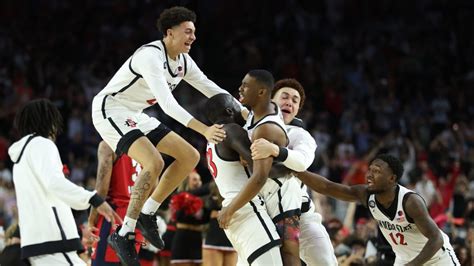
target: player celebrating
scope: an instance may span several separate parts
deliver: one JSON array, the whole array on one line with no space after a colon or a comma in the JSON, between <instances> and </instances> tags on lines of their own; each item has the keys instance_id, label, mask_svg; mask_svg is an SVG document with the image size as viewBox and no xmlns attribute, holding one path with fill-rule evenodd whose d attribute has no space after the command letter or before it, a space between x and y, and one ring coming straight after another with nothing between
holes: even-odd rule
<instances>
[{"instance_id":1,"label":"player celebrating","mask_svg":"<svg viewBox=\"0 0 474 266\"><path fill-rule=\"evenodd\" d=\"M178 104L171 92L183 79L207 97L226 92L205 76L188 54L192 44L196 40L194 23L196 19L195 13L183 7L173 7L162 12L157 25L165 38L142 46L122 65L104 89L94 97L92 110L93 124L106 143L118 154L125 153L136 161L143 167L135 183L123 226L109 237L110 243L124 264L138 265L137 255L133 247L135 226L138 226L145 238L158 248L163 248L163 242L158 233L155 213L165 199L197 165L200 154L186 141L157 120L142 113L143 109L157 102L166 113L179 122L205 136L208 141L219 142L225 138L225 132L219 125L207 126L194 118ZM164 164L160 152L169 155L176 160L166 169L156 189L152 192L155 183L163 168Z\"/></svg>"},{"instance_id":2,"label":"player celebrating","mask_svg":"<svg viewBox=\"0 0 474 266\"><path fill-rule=\"evenodd\" d=\"M287 167L295 171L305 171L313 162L317 146L315 141L309 133L302 126L302 121L295 117L304 105L305 99L305 92L303 87L296 79L283 79L276 82L272 94L272 99L281 109L288 134L289 144L287 148L280 147L263 139L259 139L254 142L251 147L253 160L265 158L272 155L276 161L280 161ZM320 214L315 212L315 207L308 194L305 186L296 185L302 193L302 199L300 222L300 226L301 232L299 242L299 251L301 259L308 265L319 265L324 266L337 265L337 260L328 234L325 228L322 224L322 218ZM291 195L282 194L285 187L282 186L277 193L281 193L280 198L284 199L292 196L292 191L285 191ZM269 205L264 195L268 207ZM289 188L291 183L286 186Z\"/></svg>"},{"instance_id":3,"label":"player celebrating","mask_svg":"<svg viewBox=\"0 0 474 266\"><path fill-rule=\"evenodd\" d=\"M250 143L247 132L237 123L239 114L238 107L231 96L224 94L220 94L210 98L206 105L206 116L212 123L222 123L228 133L226 139L219 144L207 143L207 158L209 169L214 178L220 193L224 199L222 205L225 209L248 183L249 177L247 171L240 161L241 156L251 164ZM282 265L282 261L279 248L281 241L275 226L268 214L264 203L258 196L254 197L233 213L232 218L224 230L228 238L237 252L239 263L244 263L252 265ZM260 167L253 173L265 176Z\"/></svg>"},{"instance_id":4,"label":"player celebrating","mask_svg":"<svg viewBox=\"0 0 474 266\"><path fill-rule=\"evenodd\" d=\"M315 191L341 200L362 202L369 209L372 216L378 223L380 230L391 246L396 255L395 265L437 265L441 266L452 265L460 265L447 236L438 228L430 216L424 201L420 195L398 184L403 172L403 166L400 160L388 154L383 154L377 156L370 164L366 174L367 185L360 185L348 186L332 182L317 174L306 172L297 173L298 178Z\"/></svg>"}]
</instances>

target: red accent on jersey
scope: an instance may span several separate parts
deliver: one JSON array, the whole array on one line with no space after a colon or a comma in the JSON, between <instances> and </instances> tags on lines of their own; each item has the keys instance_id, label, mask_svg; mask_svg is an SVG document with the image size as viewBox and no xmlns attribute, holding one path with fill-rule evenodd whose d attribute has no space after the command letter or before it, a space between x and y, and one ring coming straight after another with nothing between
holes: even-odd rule
<instances>
[{"instance_id":1,"label":"red accent on jersey","mask_svg":"<svg viewBox=\"0 0 474 266\"><path fill-rule=\"evenodd\" d=\"M140 165L126 155L121 155L114 163L107 198L108 202L115 206L115 210L120 217L124 219L130 199L130 192L138 173L141 169ZM112 263L118 263L119 261L115 251L108 245L107 245L104 256L101 260ZM144 242L144 238L139 230L135 228L136 238L136 242ZM96 227L103 231L102 226L105 220L103 216L99 215L98 221ZM90 257L95 261L97 254L97 248L98 242L93 243L93 252ZM107 234L110 235L116 228L112 226ZM137 244L135 247L138 254L140 247L141 246ZM102 234L98 231L98 235Z\"/></svg>"},{"instance_id":2,"label":"red accent on jersey","mask_svg":"<svg viewBox=\"0 0 474 266\"><path fill-rule=\"evenodd\" d=\"M113 166L112 173L109 190L107 197L108 201L117 207L127 207L130 200L131 187L133 187L135 178L137 177L140 166L136 163L129 157L125 155L121 155L115 162Z\"/></svg>"},{"instance_id":3,"label":"red accent on jersey","mask_svg":"<svg viewBox=\"0 0 474 266\"><path fill-rule=\"evenodd\" d=\"M212 149L208 147L206 155L208 164L208 169L209 167L210 172L214 179L217 177L218 171L216 166L214 162L213 163L213 158Z\"/></svg>"},{"instance_id":4,"label":"red accent on jersey","mask_svg":"<svg viewBox=\"0 0 474 266\"><path fill-rule=\"evenodd\" d=\"M148 99L150 100L146 100L149 105L153 105L158 101L155 99Z\"/></svg>"}]
</instances>

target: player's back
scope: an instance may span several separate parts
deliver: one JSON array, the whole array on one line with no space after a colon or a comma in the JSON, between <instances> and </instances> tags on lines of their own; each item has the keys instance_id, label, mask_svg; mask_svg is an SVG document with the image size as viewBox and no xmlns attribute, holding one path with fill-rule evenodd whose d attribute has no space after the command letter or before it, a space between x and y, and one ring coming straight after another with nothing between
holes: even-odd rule
<instances>
[{"instance_id":1,"label":"player's back","mask_svg":"<svg viewBox=\"0 0 474 266\"><path fill-rule=\"evenodd\" d=\"M207 143L207 160L209 169L212 175L220 193L224 199L223 206L226 206L240 191L244 187L248 181L249 175L246 168L242 165L238 157L231 160L222 158L219 154L218 146L222 144Z\"/></svg>"}]
</instances>

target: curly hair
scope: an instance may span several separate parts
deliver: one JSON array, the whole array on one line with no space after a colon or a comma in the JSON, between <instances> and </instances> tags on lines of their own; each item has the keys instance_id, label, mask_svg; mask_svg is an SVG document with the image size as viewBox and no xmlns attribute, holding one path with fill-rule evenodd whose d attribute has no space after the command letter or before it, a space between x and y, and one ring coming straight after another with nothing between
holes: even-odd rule
<instances>
[{"instance_id":1,"label":"curly hair","mask_svg":"<svg viewBox=\"0 0 474 266\"><path fill-rule=\"evenodd\" d=\"M163 11L157 21L157 27L160 32L165 36L167 35L167 30L182 23L186 21L190 21L194 23L196 22L196 13L184 7L175 6L175 7L170 8Z\"/></svg>"},{"instance_id":2,"label":"curly hair","mask_svg":"<svg viewBox=\"0 0 474 266\"><path fill-rule=\"evenodd\" d=\"M301 98L299 107L301 110L303 106L306 98L304 89L300 82L299 82L295 79L290 78L288 79L282 79L277 81L274 86L271 97L273 98L278 91L282 88L287 87L294 89L299 93Z\"/></svg>"},{"instance_id":3,"label":"curly hair","mask_svg":"<svg viewBox=\"0 0 474 266\"><path fill-rule=\"evenodd\" d=\"M404 169L402 162L397 158L392 155L388 154L380 154L379 156L378 154L372 162L378 159L383 161L387 163L389 167L395 175L397 179L397 183L403 175Z\"/></svg>"}]
</instances>

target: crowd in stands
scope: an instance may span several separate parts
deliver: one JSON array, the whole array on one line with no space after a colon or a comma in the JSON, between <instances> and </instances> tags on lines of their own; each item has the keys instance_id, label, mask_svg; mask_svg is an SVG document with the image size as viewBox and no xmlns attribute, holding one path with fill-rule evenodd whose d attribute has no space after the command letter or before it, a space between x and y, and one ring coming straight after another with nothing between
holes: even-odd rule
<instances>
[{"instance_id":1,"label":"crowd in stands","mask_svg":"<svg viewBox=\"0 0 474 266\"><path fill-rule=\"evenodd\" d=\"M474 3L470 1L422 0L416 2L381 0L350 1L340 0L312 1L211 1L113 1L25 1L0 2L0 224L5 228L16 221L17 217L11 170L12 165L6 149L18 136L13 127L13 117L18 108L30 99L44 97L51 99L60 109L64 118L64 131L57 141L63 162L69 167L71 180L93 190L97 165L96 152L100 139L91 122L91 101L93 96L104 87L115 71L140 45L161 38L155 26L158 15L163 9L175 5L184 5L196 11L199 19L196 24L197 38L191 51L193 58L209 77L222 87L235 95L245 73L250 69L261 68L270 70L276 78L297 78L305 87L307 99L300 116L318 143L316 159L311 169L335 181L351 184L365 183L364 174L371 159L379 152L388 152L403 159L405 170L401 183L421 194L438 226L450 235L460 261L465 265L469 264L474 221L474 51ZM362 266L377 233L377 225L360 206L342 203L313 193L342 263ZM206 184L211 180L205 161L205 139L166 117L157 106L149 109L193 144L203 155L197 170ZM200 112L205 98L186 84L182 84L174 91L182 105L199 119L204 119Z\"/></svg>"}]
</instances>

